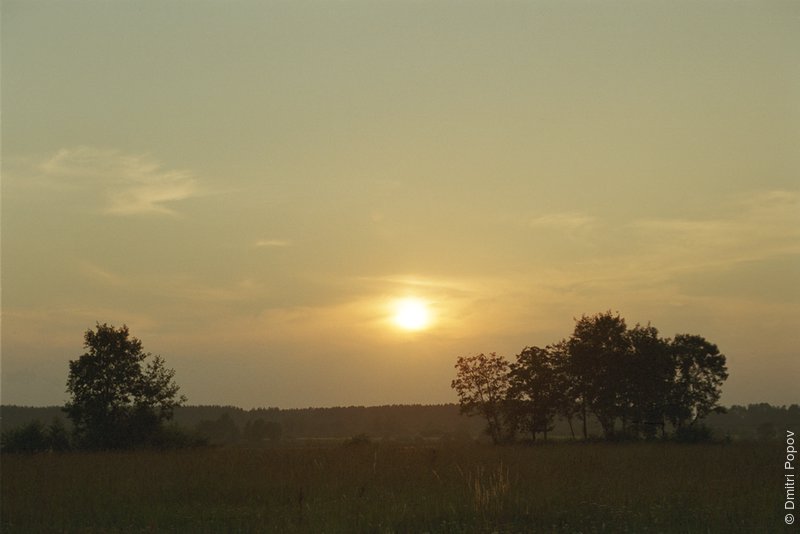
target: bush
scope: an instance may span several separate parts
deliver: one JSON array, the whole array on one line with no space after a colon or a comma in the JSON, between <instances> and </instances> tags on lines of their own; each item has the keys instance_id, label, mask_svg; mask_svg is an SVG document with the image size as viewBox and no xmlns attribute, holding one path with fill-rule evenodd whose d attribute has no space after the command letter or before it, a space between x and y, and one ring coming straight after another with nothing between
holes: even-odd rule
<instances>
[{"instance_id":1,"label":"bush","mask_svg":"<svg viewBox=\"0 0 800 534\"><path fill-rule=\"evenodd\" d=\"M245 440L254 443L261 443L266 440L277 441L281 439L282 433L282 427L280 423L271 421L267 422L260 418L259 419L248 421L245 425L242 435Z\"/></svg>"},{"instance_id":2,"label":"bush","mask_svg":"<svg viewBox=\"0 0 800 534\"><path fill-rule=\"evenodd\" d=\"M69 433L61 419L54 418L52 423L47 429L47 434L46 436L49 443L49 449L56 452L63 452L71 449L71 442Z\"/></svg>"},{"instance_id":3,"label":"bush","mask_svg":"<svg viewBox=\"0 0 800 534\"><path fill-rule=\"evenodd\" d=\"M777 439L778 433L775 425L771 421L762 423L757 427L756 431L756 435L759 440L764 441L771 441Z\"/></svg>"},{"instance_id":4,"label":"bush","mask_svg":"<svg viewBox=\"0 0 800 534\"><path fill-rule=\"evenodd\" d=\"M200 447L208 445L208 440L203 436L195 432L189 432L173 424L162 427L151 439L148 445L158 449L176 449L192 447Z\"/></svg>"},{"instance_id":5,"label":"bush","mask_svg":"<svg viewBox=\"0 0 800 534\"><path fill-rule=\"evenodd\" d=\"M51 450L51 442L44 426L40 421L36 420L26 425L3 432L0 438L0 447L3 452L18 452L29 453L42 452Z\"/></svg>"},{"instance_id":6,"label":"bush","mask_svg":"<svg viewBox=\"0 0 800 534\"><path fill-rule=\"evenodd\" d=\"M708 426L704 425L693 425L682 427L676 429L673 437L676 442L683 443L707 443L713 441L713 434L711 429Z\"/></svg>"},{"instance_id":7,"label":"bush","mask_svg":"<svg viewBox=\"0 0 800 534\"><path fill-rule=\"evenodd\" d=\"M230 414L226 412L221 415L217 420L203 420L198 423L196 427L196 434L203 437L207 442L213 445L233 444L238 442L241 436L241 432Z\"/></svg>"}]
</instances>

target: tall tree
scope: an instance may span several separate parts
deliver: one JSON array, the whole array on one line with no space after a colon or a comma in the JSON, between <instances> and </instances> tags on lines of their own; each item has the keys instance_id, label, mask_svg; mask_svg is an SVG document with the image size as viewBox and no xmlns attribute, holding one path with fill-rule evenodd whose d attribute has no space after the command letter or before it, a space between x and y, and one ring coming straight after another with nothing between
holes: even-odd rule
<instances>
[{"instance_id":1,"label":"tall tree","mask_svg":"<svg viewBox=\"0 0 800 534\"><path fill-rule=\"evenodd\" d=\"M607 438L614 434L614 420L621 414L623 399L621 398L619 384L625 380L626 364L630 354L630 345L626 335L627 328L625 321L619 314L614 315L609 311L589 317L584 315L576 323L574 331L568 342L570 375L574 381L583 427L584 438L587 438L587 420L589 412L593 413L602 426Z\"/></svg>"},{"instance_id":2,"label":"tall tree","mask_svg":"<svg viewBox=\"0 0 800 534\"><path fill-rule=\"evenodd\" d=\"M688 423L693 424L713 411L722 409L717 404L721 395L721 386L728 376L725 356L719 352L718 347L699 335L680 334L675 336L670 346L675 367L676 375L669 406L669 417L674 426L681 427Z\"/></svg>"},{"instance_id":3,"label":"tall tree","mask_svg":"<svg viewBox=\"0 0 800 534\"><path fill-rule=\"evenodd\" d=\"M657 329L649 324L644 326L638 324L633 328L628 330L626 334L630 344L631 350L627 366L626 381L622 384L624 401L623 422L623 431L636 435L654 436L657 429L661 430L663 437L665 430L665 421L669 396L674 385L675 369L668 340L660 337ZM628 427L628 422L632 423L632 427Z\"/></svg>"},{"instance_id":4,"label":"tall tree","mask_svg":"<svg viewBox=\"0 0 800 534\"><path fill-rule=\"evenodd\" d=\"M552 345L548 345L548 350L552 367L555 374L555 380L558 385L559 393L557 400L558 402L558 414L562 417L567 420L570 430L572 438L575 439L575 433L573 425L573 420L579 411L578 396L577 389L574 378L571 374L571 366L568 340L564 339Z\"/></svg>"},{"instance_id":5,"label":"tall tree","mask_svg":"<svg viewBox=\"0 0 800 534\"><path fill-rule=\"evenodd\" d=\"M566 383L558 357L557 347L549 346L544 348L534 347L524 348L511 366L510 377L511 381L510 394L515 401L514 406L521 410L519 422L522 427L531 434L534 441L537 433L542 433L546 442L548 432L552 430L555 417L562 409L566 392Z\"/></svg>"},{"instance_id":6,"label":"tall tree","mask_svg":"<svg viewBox=\"0 0 800 534\"><path fill-rule=\"evenodd\" d=\"M509 363L503 358L492 352L487 356L482 353L474 356L459 357L455 366L457 373L456 379L451 382L451 386L458 394L461 413L472 415L479 414L486 418L487 424L486 431L495 444L504 440L504 431L507 430L504 418L508 412L504 409L508 403L509 381Z\"/></svg>"},{"instance_id":7,"label":"tall tree","mask_svg":"<svg viewBox=\"0 0 800 534\"><path fill-rule=\"evenodd\" d=\"M141 340L131 337L127 325L117 329L112 326L97 323L96 330L87 330L84 337L86 352L76 360L70 361L67 391L71 397L64 409L73 423L78 443L83 447L108 449L144 445L158 434L164 421L171 419L175 407L185 402L185 397L177 395L179 388L173 380L174 370L165 368L163 358L143 352Z\"/></svg>"}]
</instances>

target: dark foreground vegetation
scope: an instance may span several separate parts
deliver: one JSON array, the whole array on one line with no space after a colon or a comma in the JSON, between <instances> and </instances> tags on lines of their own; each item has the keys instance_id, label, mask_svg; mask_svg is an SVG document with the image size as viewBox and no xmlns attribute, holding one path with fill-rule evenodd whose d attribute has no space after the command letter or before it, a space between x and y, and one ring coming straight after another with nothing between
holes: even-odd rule
<instances>
[{"instance_id":1,"label":"dark foreground vegetation","mask_svg":"<svg viewBox=\"0 0 800 534\"><path fill-rule=\"evenodd\" d=\"M779 478L781 445L769 442L693 445L666 443L551 443L530 447L471 444L451 445L398 445L355 440L326 446L245 448L231 447L155 451L77 452L3 456L1 524L2 532L376 532L684 532L781 532L783 493Z\"/></svg>"}]
</instances>

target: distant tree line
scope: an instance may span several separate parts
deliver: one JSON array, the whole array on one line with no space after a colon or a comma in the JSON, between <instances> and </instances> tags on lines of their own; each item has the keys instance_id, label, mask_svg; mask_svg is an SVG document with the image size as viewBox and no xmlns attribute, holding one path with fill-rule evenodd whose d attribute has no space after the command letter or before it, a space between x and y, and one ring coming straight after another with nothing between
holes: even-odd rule
<instances>
[{"instance_id":1,"label":"distant tree line","mask_svg":"<svg viewBox=\"0 0 800 534\"><path fill-rule=\"evenodd\" d=\"M229 412L225 412L214 420L201 420L195 427L196 434L210 444L215 445L225 445L241 443L253 445L279 441L282 436L282 425L274 421L266 421L262 418L248 419L241 428L236 423Z\"/></svg>"},{"instance_id":2,"label":"distant tree line","mask_svg":"<svg viewBox=\"0 0 800 534\"><path fill-rule=\"evenodd\" d=\"M725 413L711 413L706 420L707 424L719 435L738 440L751 440L770 441L785 436L785 430L800 427L800 405L794 404L787 406L775 406L765 403L758 403L745 406L733 405L726 409Z\"/></svg>"},{"instance_id":3,"label":"distant tree line","mask_svg":"<svg viewBox=\"0 0 800 534\"><path fill-rule=\"evenodd\" d=\"M261 408L249 410L233 407L212 406L202 407L184 407L176 411L176 421L190 428L213 444L231 444L248 445L301 440L342 440L364 435L375 439L409 442L432 439L450 441L467 441L480 433L480 424L460 417L458 405L399 405L366 407L362 406L293 409Z\"/></svg>"},{"instance_id":4,"label":"distant tree line","mask_svg":"<svg viewBox=\"0 0 800 534\"><path fill-rule=\"evenodd\" d=\"M456 364L457 375L450 385L457 392L462 413L482 415L486 422L486 432L495 443L513 441L519 433L526 434L534 441L539 433L546 440L559 416L567 421L573 438L575 434L574 422L578 422L583 439L589 438L588 426L592 417L597 420L606 439L667 437L667 426L678 439L705 438L708 431L697 423L711 413L724 410L718 405L722 384L728 376L725 357L715 345L698 335L680 334L671 339L660 337L658 330L650 324L628 328L622 316L609 312L578 318L571 337L545 347L525 347L512 363L494 353L459 357Z\"/></svg>"},{"instance_id":5,"label":"distant tree line","mask_svg":"<svg viewBox=\"0 0 800 534\"><path fill-rule=\"evenodd\" d=\"M471 441L482 433L481 421L461 416L457 404L436 405L400 405L281 409L273 408L244 409L233 406L181 406L175 408L172 424L164 426L164 432L174 432L190 438L195 443L199 441L214 445L258 446L294 442L298 440L343 440L364 434L375 440L387 440L408 443L424 440L452 441ZM61 407L27 407L6 405L0 408L4 435L10 436L30 424L42 429L48 428L39 421L54 421L65 428L68 435L72 437L72 424ZM45 441L37 439L36 450L51 450ZM254 438L265 430L263 439Z\"/></svg>"},{"instance_id":6,"label":"distant tree line","mask_svg":"<svg viewBox=\"0 0 800 534\"><path fill-rule=\"evenodd\" d=\"M422 440L435 440L439 442L469 442L483 433L485 425L480 419L461 416L457 404L439 405L396 405L390 406L286 409L270 408L244 409L231 406L184 406L176 408L173 422L182 436L191 436L195 443L203 441L219 445L255 446L285 444L316 438L342 440L362 435L377 439L411 443ZM3 452L22 451L58 451L71 449L71 424L60 407L30 407L3 405L0 409L2 420L2 448ZM777 406L761 403L744 406L732 405L723 413L712 412L703 420L717 439L746 440L776 440L784 430L800 427L800 405ZM280 430L280 437L274 441L269 435L262 441L254 441L246 437L246 429L259 419ZM571 437L569 423L559 415L549 436L561 439ZM213 438L206 425L219 421L224 416L232 421L221 426L232 430L215 436L232 436L232 440ZM590 435L602 432L602 427L591 415L587 426ZM49 426L40 421L53 421Z\"/></svg>"}]
</instances>

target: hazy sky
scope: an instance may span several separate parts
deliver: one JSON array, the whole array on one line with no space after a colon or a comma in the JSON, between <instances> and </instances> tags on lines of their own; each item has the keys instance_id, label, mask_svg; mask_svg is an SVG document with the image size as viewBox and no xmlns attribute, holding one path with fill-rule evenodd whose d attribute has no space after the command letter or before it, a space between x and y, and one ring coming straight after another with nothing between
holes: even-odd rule
<instances>
[{"instance_id":1,"label":"hazy sky","mask_svg":"<svg viewBox=\"0 0 800 534\"><path fill-rule=\"evenodd\" d=\"M796 403L800 361L800 2L518 2L2 1L2 403L38 405L63 403L69 361L82 353L83 332L97 323L127 324L148 351L163 355L190 403L285 407L456 402L450 385L457 356L492 350L511 358L527 345L546 345L572 333L574 316L618 310L630 324L652 322L664 336L695 332L718 344L730 363L722 403ZM393 302L410 296L428 304L432 324L418 331L405 331L392 322Z\"/></svg>"}]
</instances>

